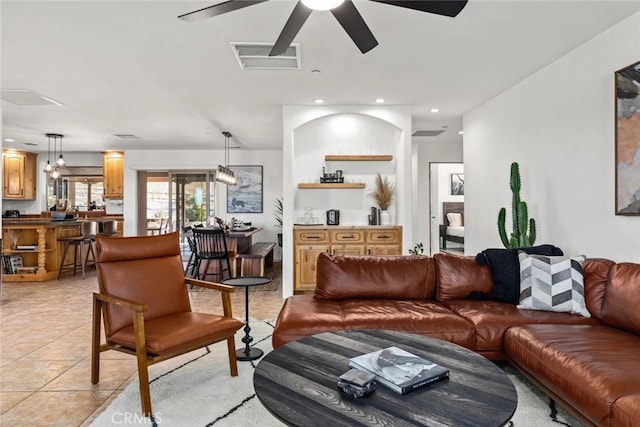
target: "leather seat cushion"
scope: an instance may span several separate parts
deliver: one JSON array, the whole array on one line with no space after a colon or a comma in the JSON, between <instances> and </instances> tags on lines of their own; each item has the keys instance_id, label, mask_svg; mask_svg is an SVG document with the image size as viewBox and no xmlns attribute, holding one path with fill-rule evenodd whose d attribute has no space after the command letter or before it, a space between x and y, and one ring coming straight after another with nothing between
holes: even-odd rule
<instances>
[{"instance_id":1,"label":"leather seat cushion","mask_svg":"<svg viewBox=\"0 0 640 427\"><path fill-rule=\"evenodd\" d=\"M402 300L370 298L366 299L332 300L317 299L310 295L297 295L286 299L278 318L272 339L274 348L289 342L323 332L351 329L385 329L425 335L449 341L474 350L474 328L469 322L458 316L437 302L425 300Z\"/></svg>"},{"instance_id":2,"label":"leather seat cushion","mask_svg":"<svg viewBox=\"0 0 640 427\"><path fill-rule=\"evenodd\" d=\"M640 394L635 394L622 397L616 400L612 408L612 421L611 425L614 425L618 427L636 427L640 418Z\"/></svg>"},{"instance_id":3,"label":"leather seat cushion","mask_svg":"<svg viewBox=\"0 0 640 427\"><path fill-rule=\"evenodd\" d=\"M188 346L201 346L218 341L232 335L245 324L237 319L217 315L191 312L183 312L145 321L145 331L147 350L150 354L161 355ZM135 350L135 338L133 326L127 326L107 337L107 341Z\"/></svg>"},{"instance_id":4,"label":"leather seat cushion","mask_svg":"<svg viewBox=\"0 0 640 427\"><path fill-rule=\"evenodd\" d=\"M640 337L609 327L598 325L528 325L510 328L505 335L505 350L510 361L519 368L523 370L574 408L580 408L581 413L596 425L610 425L611 407L620 397L640 392ZM637 414L637 403L632 400L627 403L623 402L621 409Z\"/></svg>"},{"instance_id":5,"label":"leather seat cushion","mask_svg":"<svg viewBox=\"0 0 640 427\"><path fill-rule=\"evenodd\" d=\"M454 313L438 302L426 300L394 300L366 299L352 299L343 301L340 303L343 314L343 321L345 329L373 329L392 330L418 334L444 340L475 350L474 328L472 324Z\"/></svg>"},{"instance_id":6,"label":"leather seat cushion","mask_svg":"<svg viewBox=\"0 0 640 427\"><path fill-rule=\"evenodd\" d=\"M317 299L310 294L290 296L286 299L278 316L272 338L273 347L276 348L288 342L293 341L319 333L340 330L344 329L340 307L337 301Z\"/></svg>"},{"instance_id":7,"label":"leather seat cushion","mask_svg":"<svg viewBox=\"0 0 640 427\"><path fill-rule=\"evenodd\" d=\"M491 301L457 300L442 302L445 306L470 322L475 326L476 349L480 351L487 350L503 350L503 339L505 331L512 326L531 324L599 324L598 320L594 318L587 318L567 313L560 313L535 310L518 309L514 304Z\"/></svg>"}]
</instances>

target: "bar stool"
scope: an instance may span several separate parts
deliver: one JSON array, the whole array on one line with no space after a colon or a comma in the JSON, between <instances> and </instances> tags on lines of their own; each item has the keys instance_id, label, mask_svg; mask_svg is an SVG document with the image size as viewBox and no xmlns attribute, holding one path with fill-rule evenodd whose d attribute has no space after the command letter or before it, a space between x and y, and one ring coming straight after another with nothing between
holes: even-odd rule
<instances>
[{"instance_id":1,"label":"bar stool","mask_svg":"<svg viewBox=\"0 0 640 427\"><path fill-rule=\"evenodd\" d=\"M94 243L98 228L98 223L95 221L82 222L82 234L78 236L59 237L58 241L66 243L64 249L58 272L57 279L59 279L61 274L64 269L73 267L74 277L78 266L77 260L78 250L80 253L80 263L83 280L85 277L85 272L89 256L90 253L93 258L93 264L95 264L96 257L93 243ZM73 259L73 264L65 263L68 250L70 245L73 245L74 254Z\"/></svg>"},{"instance_id":2,"label":"bar stool","mask_svg":"<svg viewBox=\"0 0 640 427\"><path fill-rule=\"evenodd\" d=\"M102 222L102 232L98 234L104 236L112 236L116 234L117 234L117 221L115 220L111 220L107 221Z\"/></svg>"}]
</instances>

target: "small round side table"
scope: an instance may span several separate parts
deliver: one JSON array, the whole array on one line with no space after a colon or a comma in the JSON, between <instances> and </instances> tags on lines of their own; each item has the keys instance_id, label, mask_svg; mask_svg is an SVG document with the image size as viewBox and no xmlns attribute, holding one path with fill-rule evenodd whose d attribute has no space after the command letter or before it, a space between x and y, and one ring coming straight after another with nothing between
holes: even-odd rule
<instances>
[{"instance_id":1,"label":"small round side table","mask_svg":"<svg viewBox=\"0 0 640 427\"><path fill-rule=\"evenodd\" d=\"M270 283L272 279L268 277L260 276L247 276L243 277L230 278L222 281L223 284L238 287L245 287L245 314L246 314L244 331L245 335L242 340L246 347L236 350L236 356L238 361L248 361L255 360L263 356L264 352L260 349L255 347L250 347L250 343L254 340L250 335L249 314L249 296L248 287L263 285Z\"/></svg>"}]
</instances>

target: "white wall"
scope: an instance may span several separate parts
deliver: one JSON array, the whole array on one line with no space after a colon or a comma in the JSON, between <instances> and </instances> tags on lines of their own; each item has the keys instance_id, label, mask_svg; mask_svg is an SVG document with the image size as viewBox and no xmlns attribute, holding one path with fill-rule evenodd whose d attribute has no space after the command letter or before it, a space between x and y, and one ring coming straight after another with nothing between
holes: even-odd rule
<instances>
[{"instance_id":1,"label":"white wall","mask_svg":"<svg viewBox=\"0 0 640 427\"><path fill-rule=\"evenodd\" d=\"M124 178L125 182L124 196L124 236L130 236L137 235L138 211L138 185L137 172L141 170L156 171L179 170L215 170L219 164L224 164L224 150L218 150L160 150L152 151L130 150L125 152ZM251 221L253 225L263 227L262 231L254 237L254 241L277 241L277 234L281 230L275 226L275 220L273 212L275 200L282 197L282 170L281 166L282 156L282 151L262 151L230 150L230 165L263 165L263 213L247 214L241 214L244 221ZM238 215L226 214L226 186L218 183L216 187L216 201L218 208L216 215L222 218L230 218ZM274 253L274 259L281 259L280 247Z\"/></svg>"},{"instance_id":2,"label":"white wall","mask_svg":"<svg viewBox=\"0 0 640 427\"><path fill-rule=\"evenodd\" d=\"M615 216L614 122L614 71L636 62L640 51L640 13L636 13L465 116L464 133L466 253L473 254L485 248L502 246L496 229L497 213L503 205L510 212L509 168L512 161L519 161L523 186L521 197L528 203L530 215L536 219L538 226L537 243L550 243L558 245L568 254L585 254L589 257L603 257L618 261L640 262L640 217Z\"/></svg>"}]
</instances>

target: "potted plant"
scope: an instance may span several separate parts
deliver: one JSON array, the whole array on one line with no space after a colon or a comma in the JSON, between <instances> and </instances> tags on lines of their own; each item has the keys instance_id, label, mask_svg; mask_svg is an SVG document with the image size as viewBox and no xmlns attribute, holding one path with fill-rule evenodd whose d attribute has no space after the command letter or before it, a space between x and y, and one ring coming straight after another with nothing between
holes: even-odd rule
<instances>
[{"instance_id":1,"label":"potted plant","mask_svg":"<svg viewBox=\"0 0 640 427\"><path fill-rule=\"evenodd\" d=\"M518 163L514 161L511 165L510 178L510 188L512 192L512 232L508 237L505 225L506 219L506 208L501 208L498 215L498 231L502 242L505 248L532 247L536 239L536 224L534 219L528 217L528 207L526 202L521 200L520 195L521 183Z\"/></svg>"},{"instance_id":2,"label":"potted plant","mask_svg":"<svg viewBox=\"0 0 640 427\"><path fill-rule=\"evenodd\" d=\"M372 194L375 202L381 210L380 219L381 217L381 225L389 225L391 222L390 215L387 210L390 206L392 201L395 188L395 184L391 183L386 175L383 179L380 173L377 173L375 184L375 188Z\"/></svg>"},{"instance_id":3,"label":"potted plant","mask_svg":"<svg viewBox=\"0 0 640 427\"><path fill-rule=\"evenodd\" d=\"M282 230L283 222L283 202L282 198L276 199L274 204L275 208L273 212L276 221L275 225ZM282 232L277 234L277 238L279 247L282 247Z\"/></svg>"}]
</instances>

